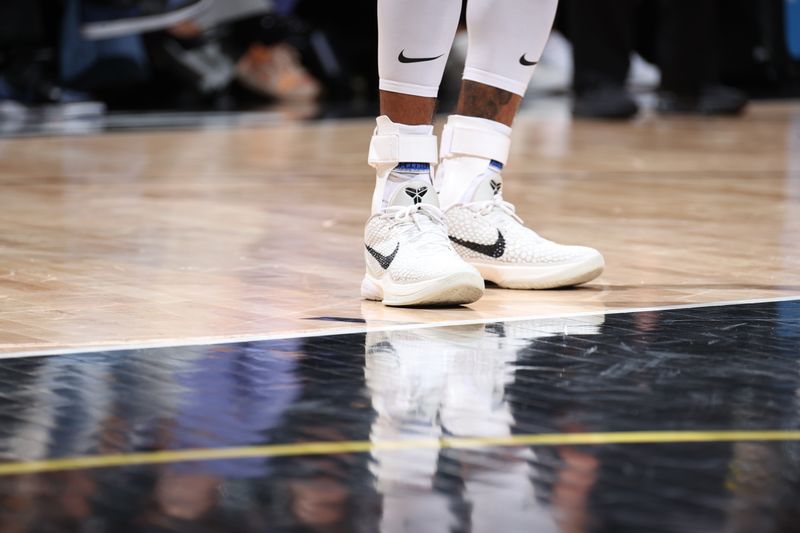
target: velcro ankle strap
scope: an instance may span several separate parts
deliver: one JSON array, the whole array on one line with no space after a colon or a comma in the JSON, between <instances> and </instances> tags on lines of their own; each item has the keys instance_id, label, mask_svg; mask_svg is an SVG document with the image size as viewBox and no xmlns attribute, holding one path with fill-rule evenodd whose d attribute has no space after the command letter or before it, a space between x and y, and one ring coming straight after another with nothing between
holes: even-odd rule
<instances>
[{"instance_id":1,"label":"velcro ankle strap","mask_svg":"<svg viewBox=\"0 0 800 533\"><path fill-rule=\"evenodd\" d=\"M502 133L484 129L480 129L459 125L446 124L442 136L441 153L443 158L461 155L474 156L497 161L506 165L510 148L510 138Z\"/></svg>"},{"instance_id":2,"label":"velcro ankle strap","mask_svg":"<svg viewBox=\"0 0 800 533\"><path fill-rule=\"evenodd\" d=\"M437 143L436 135L388 134L375 134L371 140L368 160L369 164L375 167L387 165L395 166L401 162L425 163L434 164L438 162Z\"/></svg>"}]
</instances>

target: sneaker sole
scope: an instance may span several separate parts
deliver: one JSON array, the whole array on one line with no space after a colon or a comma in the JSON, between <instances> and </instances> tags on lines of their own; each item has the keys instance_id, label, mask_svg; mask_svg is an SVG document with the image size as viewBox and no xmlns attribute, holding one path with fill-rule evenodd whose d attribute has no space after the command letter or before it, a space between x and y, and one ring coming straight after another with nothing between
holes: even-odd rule
<instances>
[{"instance_id":1,"label":"sneaker sole","mask_svg":"<svg viewBox=\"0 0 800 533\"><path fill-rule=\"evenodd\" d=\"M532 266L504 265L470 262L481 274L485 280L490 281L503 288L514 289L549 289L573 286L588 282L596 278L604 271L604 259L598 255L576 263L554 266Z\"/></svg>"},{"instance_id":2,"label":"sneaker sole","mask_svg":"<svg viewBox=\"0 0 800 533\"><path fill-rule=\"evenodd\" d=\"M361 294L364 299L377 301L381 301L384 305L400 307L413 306L450 306L468 304L476 301L484 294L484 283L482 277L466 272L462 272L435 279L411 284L395 284L388 278L379 280L366 273L361 286Z\"/></svg>"}]
</instances>

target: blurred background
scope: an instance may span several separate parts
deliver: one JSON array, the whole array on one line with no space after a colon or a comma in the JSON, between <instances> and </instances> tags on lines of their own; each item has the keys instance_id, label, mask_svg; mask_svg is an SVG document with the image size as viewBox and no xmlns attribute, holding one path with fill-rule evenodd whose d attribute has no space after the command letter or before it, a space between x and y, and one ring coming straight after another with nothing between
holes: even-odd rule
<instances>
[{"instance_id":1,"label":"blurred background","mask_svg":"<svg viewBox=\"0 0 800 533\"><path fill-rule=\"evenodd\" d=\"M0 3L0 134L11 135L57 128L110 128L128 125L178 125L194 113L223 117L239 112L280 110L282 117L310 118L369 115L377 113L376 0L266 0L29 0ZM661 113L740 114L750 99L800 96L800 0L561 0L555 31L531 84L530 95L557 95L570 98L574 116L626 120L649 108ZM442 111L446 111L457 94L467 41L462 31L456 41L442 85Z\"/></svg>"}]
</instances>

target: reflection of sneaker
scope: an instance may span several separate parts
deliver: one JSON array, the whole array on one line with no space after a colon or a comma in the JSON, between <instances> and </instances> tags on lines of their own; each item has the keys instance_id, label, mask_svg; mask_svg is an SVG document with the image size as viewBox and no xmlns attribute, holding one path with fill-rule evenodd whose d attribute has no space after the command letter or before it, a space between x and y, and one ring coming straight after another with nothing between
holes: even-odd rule
<instances>
[{"instance_id":1,"label":"reflection of sneaker","mask_svg":"<svg viewBox=\"0 0 800 533\"><path fill-rule=\"evenodd\" d=\"M510 378L518 347L498 347L494 334L486 331L484 324L425 328L400 331L374 331L367 333L365 345L365 376L374 407L379 416L373 427L373 436L378 432L383 439L407 438L417 432L438 438L444 431L455 436L493 436L508 435L512 419L503 398L504 387Z\"/></svg>"},{"instance_id":2,"label":"reflection of sneaker","mask_svg":"<svg viewBox=\"0 0 800 533\"><path fill-rule=\"evenodd\" d=\"M239 61L236 67L237 78L244 86L261 95L282 100L308 100L316 98L319 94L320 87L316 80L309 74L300 62L296 50L285 44L277 44L269 46L261 44L253 44Z\"/></svg>"},{"instance_id":3,"label":"reflection of sneaker","mask_svg":"<svg viewBox=\"0 0 800 533\"><path fill-rule=\"evenodd\" d=\"M116 2L93 2L89 1L84 3L82 15L83 20L82 31L84 37L88 39L104 39L164 29L179 23L187 19L198 15L210 7L215 0L141 0L137 2L124 1Z\"/></svg>"},{"instance_id":4,"label":"reflection of sneaker","mask_svg":"<svg viewBox=\"0 0 800 533\"><path fill-rule=\"evenodd\" d=\"M476 191L472 203L458 204L447 210L446 217L451 239L460 255L479 270L485 279L505 288L528 289L543 289L576 285L590 281L600 275L604 266L604 259L598 251L587 247L561 245L545 239L524 225L521 219L516 215L514 206L503 200L501 195L502 179L496 167L490 167Z\"/></svg>"},{"instance_id":5,"label":"reflection of sneaker","mask_svg":"<svg viewBox=\"0 0 800 533\"><path fill-rule=\"evenodd\" d=\"M487 330L491 331L499 337L518 344L523 347L535 339L559 336L594 335L601 334L601 328L605 321L605 315L599 314L572 318L568 317L560 318L547 318L524 320L512 320L488 325Z\"/></svg>"},{"instance_id":6,"label":"reflection of sneaker","mask_svg":"<svg viewBox=\"0 0 800 533\"><path fill-rule=\"evenodd\" d=\"M450 531L462 529L461 502L468 502L470 523L475 531L557 531L550 519L551 514L539 501L531 481L536 457L530 448L449 449L435 444L449 438L509 438L516 423L505 393L513 380L519 346L499 344L496 334L486 330L483 324L468 326L418 329L403 331L373 331L366 334L364 376L375 414L369 436L376 445L371 452L370 468L377 488L383 498L380 532ZM489 493L499 494L505 504L502 509L486 500ZM409 509L425 511L410 514Z\"/></svg>"}]
</instances>

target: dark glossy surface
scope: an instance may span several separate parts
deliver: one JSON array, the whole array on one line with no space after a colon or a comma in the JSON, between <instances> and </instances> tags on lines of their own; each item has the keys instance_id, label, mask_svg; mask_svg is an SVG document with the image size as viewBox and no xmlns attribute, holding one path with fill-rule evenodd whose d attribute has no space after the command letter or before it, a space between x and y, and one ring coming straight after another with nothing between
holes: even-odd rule
<instances>
[{"instance_id":1,"label":"dark glossy surface","mask_svg":"<svg viewBox=\"0 0 800 533\"><path fill-rule=\"evenodd\" d=\"M800 301L350 335L229 345L73 355L0 361L0 458L11 461L194 448L236 447L253 444L358 441L393 442L412 438L643 430L800 429ZM301 455L159 464L0 476L0 529L1 533L66 531L95 532L163 531L211 532L278 531L380 531L749 532L800 531L800 442L755 442L503 447L471 449L414 448L315 456Z\"/></svg>"}]
</instances>

